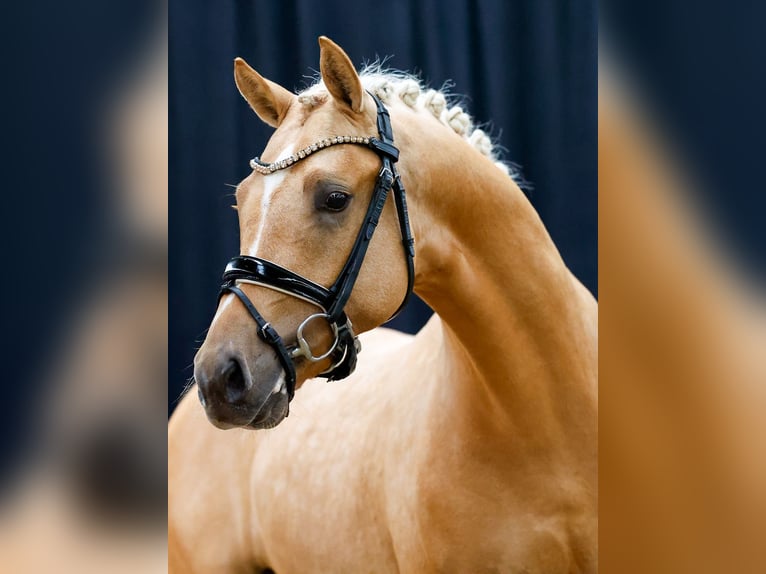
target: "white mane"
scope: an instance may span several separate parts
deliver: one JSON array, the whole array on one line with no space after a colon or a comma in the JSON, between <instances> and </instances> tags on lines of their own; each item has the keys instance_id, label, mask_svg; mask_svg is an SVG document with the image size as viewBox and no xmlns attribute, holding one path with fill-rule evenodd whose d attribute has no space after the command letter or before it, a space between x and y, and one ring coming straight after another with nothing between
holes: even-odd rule
<instances>
[{"instance_id":1,"label":"white mane","mask_svg":"<svg viewBox=\"0 0 766 574\"><path fill-rule=\"evenodd\" d=\"M456 98L445 92L428 88L416 77L407 73L383 68L380 64L376 63L364 67L360 74L361 81L365 89L375 94L385 103L390 103L392 97L398 96L409 107L428 112L459 135L474 148L494 162L496 166L511 177L522 187L528 187L516 165L501 160L502 148L494 142L485 131L474 126L473 118L459 105L452 105ZM320 77L314 84L298 94L302 102L311 105L315 97L326 90Z\"/></svg>"}]
</instances>

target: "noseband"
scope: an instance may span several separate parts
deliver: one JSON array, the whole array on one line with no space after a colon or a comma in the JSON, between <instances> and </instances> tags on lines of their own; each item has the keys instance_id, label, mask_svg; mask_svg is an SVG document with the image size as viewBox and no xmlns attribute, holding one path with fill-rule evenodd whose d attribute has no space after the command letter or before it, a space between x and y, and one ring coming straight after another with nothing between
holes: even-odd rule
<instances>
[{"instance_id":1,"label":"noseband","mask_svg":"<svg viewBox=\"0 0 766 574\"><path fill-rule=\"evenodd\" d=\"M296 380L295 359L302 357L312 363L331 358L332 366L318 376L337 381L348 376L354 371L361 345L344 310L353 290L371 239L377 226L389 192L393 194L398 217L408 273L407 291L401 304L391 318L395 317L405 306L412 291L414 282L414 243L409 224L404 187L395 166L399 153L395 146L389 114L383 103L374 94L370 94L376 103L379 138L342 136L331 137L311 145L284 160L268 164L255 157L250 163L254 170L265 175L287 167L321 149L339 144L366 145L379 155L382 163L365 217L347 260L335 282L328 289L277 264L258 257L238 256L230 260L225 270L218 298L229 292L238 297L257 324L258 336L274 350L284 371L286 387L289 399L294 395ZM238 283L251 283L287 294L317 306L322 311L308 316L297 328L295 345L287 345L277 331L260 313L240 287ZM335 339L327 352L315 355L304 335L305 329L312 321L327 320Z\"/></svg>"}]
</instances>

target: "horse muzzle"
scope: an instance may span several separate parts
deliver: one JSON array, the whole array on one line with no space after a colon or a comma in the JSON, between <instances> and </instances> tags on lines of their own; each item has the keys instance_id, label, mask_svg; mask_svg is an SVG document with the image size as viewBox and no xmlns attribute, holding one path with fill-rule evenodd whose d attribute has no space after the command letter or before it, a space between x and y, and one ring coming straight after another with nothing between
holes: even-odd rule
<instances>
[{"instance_id":1,"label":"horse muzzle","mask_svg":"<svg viewBox=\"0 0 766 574\"><path fill-rule=\"evenodd\" d=\"M289 399L285 378L280 363L274 359L272 354L267 351L256 360L255 369L251 370L245 361L236 355L222 352L200 354L195 360L195 377L200 401L210 422L218 428L225 429L241 427L259 428L272 428L287 416ZM253 372L258 372L258 380L254 381Z\"/></svg>"}]
</instances>

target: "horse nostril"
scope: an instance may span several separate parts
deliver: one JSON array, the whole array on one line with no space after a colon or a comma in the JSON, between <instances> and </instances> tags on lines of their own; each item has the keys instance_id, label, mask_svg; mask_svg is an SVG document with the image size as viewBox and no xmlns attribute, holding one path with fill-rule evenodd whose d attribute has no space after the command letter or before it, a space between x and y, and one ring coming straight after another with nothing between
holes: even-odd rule
<instances>
[{"instance_id":1,"label":"horse nostril","mask_svg":"<svg viewBox=\"0 0 766 574\"><path fill-rule=\"evenodd\" d=\"M233 402L237 402L242 400L247 390L247 384L244 373L239 362L233 359L228 363L223 372L222 376L228 401Z\"/></svg>"}]
</instances>

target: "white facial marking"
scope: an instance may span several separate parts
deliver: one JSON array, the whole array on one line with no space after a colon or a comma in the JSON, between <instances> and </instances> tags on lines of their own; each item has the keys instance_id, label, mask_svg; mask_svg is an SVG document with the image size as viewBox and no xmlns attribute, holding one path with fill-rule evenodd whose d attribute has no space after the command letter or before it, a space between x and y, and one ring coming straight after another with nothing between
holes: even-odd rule
<instances>
[{"instance_id":1,"label":"white facial marking","mask_svg":"<svg viewBox=\"0 0 766 574\"><path fill-rule=\"evenodd\" d=\"M261 242L265 226L266 218L273 194L285 178L286 174L284 171L277 171L271 174L263 176L264 180L264 185L263 194L261 200L261 208L260 219L255 238L247 254L253 257L257 257L257 251ZM292 143L281 152L275 161L280 161L289 157L293 154L293 147Z\"/></svg>"},{"instance_id":2,"label":"white facial marking","mask_svg":"<svg viewBox=\"0 0 766 574\"><path fill-rule=\"evenodd\" d=\"M211 328L227 306L230 304L234 297L234 293L229 293L224 296L222 303L219 306L210 326Z\"/></svg>"},{"instance_id":3,"label":"white facial marking","mask_svg":"<svg viewBox=\"0 0 766 574\"><path fill-rule=\"evenodd\" d=\"M285 376L283 372L279 377L271 393L272 394L277 394L283 389L285 381Z\"/></svg>"}]
</instances>

